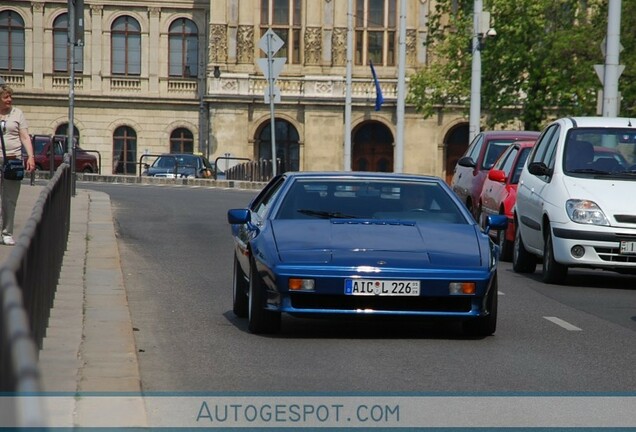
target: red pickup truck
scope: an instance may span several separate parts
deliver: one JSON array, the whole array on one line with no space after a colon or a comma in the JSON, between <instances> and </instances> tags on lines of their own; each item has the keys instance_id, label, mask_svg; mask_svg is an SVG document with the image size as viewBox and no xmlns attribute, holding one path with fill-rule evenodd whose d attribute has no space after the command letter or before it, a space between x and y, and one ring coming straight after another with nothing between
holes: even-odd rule
<instances>
[{"instance_id":1,"label":"red pickup truck","mask_svg":"<svg viewBox=\"0 0 636 432\"><path fill-rule=\"evenodd\" d=\"M49 156L54 155L54 170L57 169L62 162L67 149L66 142L68 137L55 135L54 136L44 135L31 135L34 151L35 164L37 170L49 170L51 161ZM98 168L97 157L76 146L76 152L75 171L83 173L98 173Z\"/></svg>"}]
</instances>

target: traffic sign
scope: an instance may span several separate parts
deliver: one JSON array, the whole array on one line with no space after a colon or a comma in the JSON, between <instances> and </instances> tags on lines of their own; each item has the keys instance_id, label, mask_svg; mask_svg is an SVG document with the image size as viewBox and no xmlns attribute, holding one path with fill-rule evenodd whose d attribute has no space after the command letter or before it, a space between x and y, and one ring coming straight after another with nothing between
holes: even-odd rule
<instances>
[{"instance_id":1,"label":"traffic sign","mask_svg":"<svg viewBox=\"0 0 636 432\"><path fill-rule=\"evenodd\" d=\"M269 55L273 55L280 50L284 44L284 42L275 32L269 29L267 31L259 41L258 45L262 51ZM268 50L268 38L269 40L269 53Z\"/></svg>"},{"instance_id":2,"label":"traffic sign","mask_svg":"<svg viewBox=\"0 0 636 432\"><path fill-rule=\"evenodd\" d=\"M274 85L275 86L272 86L273 99L274 103L280 103L281 101L281 95L280 88ZM264 102L269 104L271 100L270 97L269 89L265 89L264 96Z\"/></svg>"},{"instance_id":3,"label":"traffic sign","mask_svg":"<svg viewBox=\"0 0 636 432\"><path fill-rule=\"evenodd\" d=\"M280 58L271 58L271 64L268 68L268 58L263 58L257 59L257 63L260 68L263 72L264 76L267 80L272 79L276 79L279 75L283 68L286 62L285 56ZM271 76L269 75L271 70Z\"/></svg>"}]
</instances>

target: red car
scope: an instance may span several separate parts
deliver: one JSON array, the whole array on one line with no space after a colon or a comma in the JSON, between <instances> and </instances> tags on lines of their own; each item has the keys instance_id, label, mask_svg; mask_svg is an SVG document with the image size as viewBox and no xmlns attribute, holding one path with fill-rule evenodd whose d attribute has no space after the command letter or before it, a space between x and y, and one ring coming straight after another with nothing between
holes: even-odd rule
<instances>
[{"instance_id":1,"label":"red car","mask_svg":"<svg viewBox=\"0 0 636 432\"><path fill-rule=\"evenodd\" d=\"M480 133L473 139L463 157L458 160L451 183L451 187L475 218L477 218L478 201L485 181L489 171L499 157L512 142L523 140L536 140L540 132L528 131L485 131Z\"/></svg>"},{"instance_id":2,"label":"red car","mask_svg":"<svg viewBox=\"0 0 636 432\"><path fill-rule=\"evenodd\" d=\"M487 216L499 214L508 216L508 226L506 230L494 232L501 251L501 261L511 261L515 232L514 220L513 216L517 193L517 186L523 167L535 142L535 140L515 142L509 146L495 163L493 167L489 172L483 186L478 205L478 222L484 227Z\"/></svg>"},{"instance_id":3,"label":"red car","mask_svg":"<svg viewBox=\"0 0 636 432\"><path fill-rule=\"evenodd\" d=\"M34 153L36 169L46 171L50 169L51 157L51 149L53 149L54 161L54 170L57 169L63 160L64 154L67 150L66 143L66 137L57 135L53 136L45 135L31 135ZM83 173L98 173L98 158L94 155L76 146L75 158L76 172Z\"/></svg>"}]
</instances>

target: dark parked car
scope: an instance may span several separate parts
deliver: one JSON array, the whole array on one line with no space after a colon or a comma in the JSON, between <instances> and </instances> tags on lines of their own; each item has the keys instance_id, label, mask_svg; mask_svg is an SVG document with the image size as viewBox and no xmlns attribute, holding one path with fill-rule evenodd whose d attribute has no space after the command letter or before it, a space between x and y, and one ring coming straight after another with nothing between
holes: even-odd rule
<instances>
[{"instance_id":1,"label":"dark parked car","mask_svg":"<svg viewBox=\"0 0 636 432\"><path fill-rule=\"evenodd\" d=\"M147 176L177 178L213 178L214 168L207 158L201 155L189 154L167 154L157 157L151 165L145 165L146 170L142 174Z\"/></svg>"},{"instance_id":2,"label":"dark parked car","mask_svg":"<svg viewBox=\"0 0 636 432\"><path fill-rule=\"evenodd\" d=\"M497 276L498 248L481 229L445 182L438 177L362 172L346 173L304 172L283 174L273 178L246 208L228 210L228 219L234 239L233 310L238 317L248 317L248 329L254 333L270 333L280 330L281 313L313 317L346 316L383 316L444 318L463 321L463 330L470 335L486 336L495 332L497 317ZM497 215L489 218L488 225L494 229L505 229L506 217Z\"/></svg>"},{"instance_id":3,"label":"dark parked car","mask_svg":"<svg viewBox=\"0 0 636 432\"><path fill-rule=\"evenodd\" d=\"M485 131L478 134L472 141L463 157L458 160L451 183L451 188L459 197L473 215L477 217L478 204L483 185L489 171L502 153L512 142L520 140L536 140L540 132L528 131Z\"/></svg>"},{"instance_id":4,"label":"dark parked car","mask_svg":"<svg viewBox=\"0 0 636 432\"><path fill-rule=\"evenodd\" d=\"M55 171L63 161L64 155L67 151L67 137L56 135L52 136L48 135L32 135L31 137L34 150L35 165L37 170L50 170L51 154L53 154L54 166ZM94 155L76 146L75 150L75 168L76 172L87 173L96 173L99 171L98 162L98 158Z\"/></svg>"}]
</instances>

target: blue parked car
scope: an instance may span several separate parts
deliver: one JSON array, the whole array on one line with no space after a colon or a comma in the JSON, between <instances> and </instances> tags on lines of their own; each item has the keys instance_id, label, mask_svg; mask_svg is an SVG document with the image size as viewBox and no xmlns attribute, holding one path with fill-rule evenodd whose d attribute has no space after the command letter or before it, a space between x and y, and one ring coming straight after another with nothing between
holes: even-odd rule
<instances>
[{"instance_id":1,"label":"blue parked car","mask_svg":"<svg viewBox=\"0 0 636 432\"><path fill-rule=\"evenodd\" d=\"M281 329L281 313L303 316L362 315L366 316L441 317L462 320L464 332L478 337L495 333L497 318L497 268L499 249L488 237L488 229L506 229L506 216L489 215L484 233L462 203L442 179L435 177L384 173L296 172L274 177L246 208L228 210L228 219L234 239L233 310L238 317L248 317L248 329L254 333L274 333Z\"/></svg>"}]
</instances>

